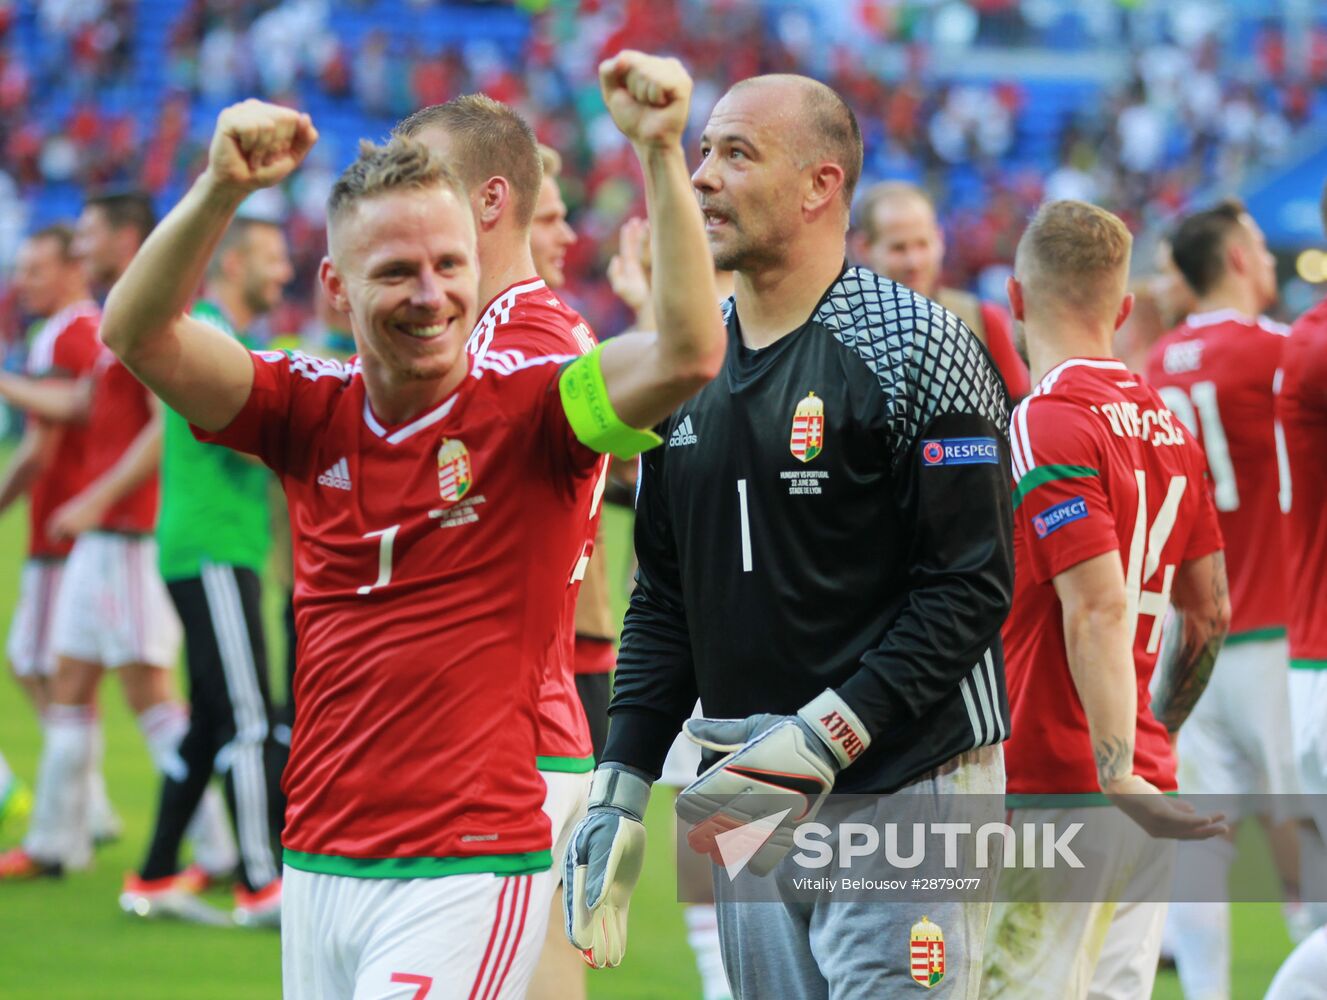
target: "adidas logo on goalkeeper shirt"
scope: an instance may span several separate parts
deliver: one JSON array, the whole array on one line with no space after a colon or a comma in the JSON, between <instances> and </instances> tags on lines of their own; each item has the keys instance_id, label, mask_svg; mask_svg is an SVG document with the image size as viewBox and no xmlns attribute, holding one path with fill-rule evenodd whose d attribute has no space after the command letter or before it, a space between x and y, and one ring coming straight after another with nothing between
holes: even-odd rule
<instances>
[{"instance_id":1,"label":"adidas logo on goalkeeper shirt","mask_svg":"<svg viewBox=\"0 0 1327 1000\"><path fill-rule=\"evenodd\" d=\"M329 469L317 477L317 484L347 491L352 489L347 460L343 457Z\"/></svg>"},{"instance_id":2,"label":"adidas logo on goalkeeper shirt","mask_svg":"<svg viewBox=\"0 0 1327 1000\"><path fill-rule=\"evenodd\" d=\"M675 428L668 441L668 447L677 447L696 444L698 439L693 430L691 417L687 414Z\"/></svg>"}]
</instances>

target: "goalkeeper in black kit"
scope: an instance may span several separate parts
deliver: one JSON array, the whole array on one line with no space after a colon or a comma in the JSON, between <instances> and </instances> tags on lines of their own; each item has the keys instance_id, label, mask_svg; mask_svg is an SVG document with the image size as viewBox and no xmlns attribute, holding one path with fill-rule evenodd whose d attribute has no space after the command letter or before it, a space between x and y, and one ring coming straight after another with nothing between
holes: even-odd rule
<instances>
[{"instance_id":1,"label":"goalkeeper in black kit","mask_svg":"<svg viewBox=\"0 0 1327 1000\"><path fill-rule=\"evenodd\" d=\"M635 538L640 567L619 654L607 747L593 783L589 813L573 833L565 861L567 933L593 965L616 965L624 953L627 905L644 853L644 806L669 746L699 696L706 718L686 722L687 735L709 750L708 767L678 800L683 819L699 821L745 794L788 795L788 824L809 820L829 791L936 796L954 792L1004 794L1002 750L1009 723L999 632L1012 600L1013 560L1006 392L985 350L954 315L902 286L843 263L851 197L862 163L861 135L851 111L834 91L806 77L779 75L743 80L722 97L702 134L701 162L694 177L716 266L737 272L735 297L724 305L729 347L721 374L657 430L666 443L643 456ZM834 902L744 905L721 873L714 883L725 967L735 997L788 999L913 996L908 930L923 914L920 904ZM928 903L924 911L945 937L938 964L928 967L932 996L977 998L989 903ZM779 876L792 835L783 828L749 860L751 872Z\"/></svg>"}]
</instances>

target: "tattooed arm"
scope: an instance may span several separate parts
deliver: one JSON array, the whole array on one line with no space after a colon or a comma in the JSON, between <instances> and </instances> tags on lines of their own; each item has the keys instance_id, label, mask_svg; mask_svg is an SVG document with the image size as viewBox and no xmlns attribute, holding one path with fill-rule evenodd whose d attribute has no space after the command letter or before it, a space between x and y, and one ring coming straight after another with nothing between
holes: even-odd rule
<instances>
[{"instance_id":1,"label":"tattooed arm","mask_svg":"<svg viewBox=\"0 0 1327 1000\"><path fill-rule=\"evenodd\" d=\"M1229 625L1230 610L1224 552L1219 552L1184 563L1178 568L1171 595L1176 616L1168 625L1158 667L1158 678L1152 702L1153 714L1173 735L1187 718L1206 686Z\"/></svg>"},{"instance_id":2,"label":"tattooed arm","mask_svg":"<svg viewBox=\"0 0 1327 1000\"><path fill-rule=\"evenodd\" d=\"M1133 623L1130 619L1123 571L1118 552L1111 552L1084 561L1055 576L1052 582L1062 606L1066 651L1072 680L1086 716L1100 787L1122 811L1155 837L1204 838L1224 832L1220 817L1196 816L1187 804L1161 794L1158 789L1133 771L1137 710L1137 674L1133 658Z\"/></svg>"}]
</instances>

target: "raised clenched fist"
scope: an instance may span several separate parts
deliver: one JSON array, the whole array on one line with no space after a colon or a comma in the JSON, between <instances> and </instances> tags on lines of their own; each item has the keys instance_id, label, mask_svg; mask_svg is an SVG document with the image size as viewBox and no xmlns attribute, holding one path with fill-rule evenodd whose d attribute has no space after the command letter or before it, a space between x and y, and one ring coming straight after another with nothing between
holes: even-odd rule
<instances>
[{"instance_id":1,"label":"raised clenched fist","mask_svg":"<svg viewBox=\"0 0 1327 1000\"><path fill-rule=\"evenodd\" d=\"M653 56L633 50L625 50L600 64L599 68L601 88L606 106L619 129L633 144L663 146L680 142L688 120L692 81L682 64L676 59Z\"/></svg>"},{"instance_id":2,"label":"raised clenched fist","mask_svg":"<svg viewBox=\"0 0 1327 1000\"><path fill-rule=\"evenodd\" d=\"M225 108L219 115L209 150L208 171L215 183L247 192L276 184L290 174L300 163L319 137L309 116L289 108L252 99Z\"/></svg>"}]
</instances>

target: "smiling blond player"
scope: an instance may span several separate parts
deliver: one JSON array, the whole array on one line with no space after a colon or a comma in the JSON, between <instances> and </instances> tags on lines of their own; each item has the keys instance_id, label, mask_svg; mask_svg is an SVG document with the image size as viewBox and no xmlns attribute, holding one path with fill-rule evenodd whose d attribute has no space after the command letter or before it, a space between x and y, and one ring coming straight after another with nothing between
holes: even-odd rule
<instances>
[{"instance_id":1,"label":"smiling blond player","mask_svg":"<svg viewBox=\"0 0 1327 1000\"><path fill-rule=\"evenodd\" d=\"M543 784L535 768L536 705L542 653L557 631L568 574L581 551L582 499L603 452L629 454L658 442L647 428L710 380L722 359L722 331L711 310L712 270L680 145L692 84L678 62L623 52L600 70L605 98L641 161L655 227L656 257L670 261L671 279L658 285L659 334L621 338L581 358L537 357L514 369L473 363L463 349L476 310L475 232L465 190L435 154L408 139L365 148L334 186L328 208L330 256L322 264L322 285L339 311L348 313L360 358L351 366L274 352L253 353L184 314L207 258L246 193L286 178L317 139L308 116L251 100L221 113L204 174L144 247L108 302L103 337L141 379L194 424L200 437L257 454L282 477L294 525L299 656L296 720L288 769L282 944L286 998L523 996L543 933L552 881Z\"/></svg>"}]
</instances>

